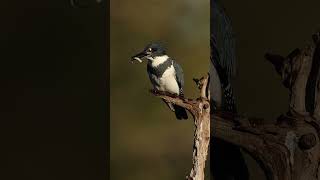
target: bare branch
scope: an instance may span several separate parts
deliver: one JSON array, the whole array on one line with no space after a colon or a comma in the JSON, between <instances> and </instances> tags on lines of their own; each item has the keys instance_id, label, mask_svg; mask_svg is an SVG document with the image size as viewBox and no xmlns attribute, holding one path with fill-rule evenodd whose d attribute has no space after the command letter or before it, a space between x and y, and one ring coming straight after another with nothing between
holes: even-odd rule
<instances>
[{"instance_id":1,"label":"bare branch","mask_svg":"<svg viewBox=\"0 0 320 180\"><path fill-rule=\"evenodd\" d=\"M306 88L308 80L309 75L312 67L312 60L315 47L314 45L304 47L302 50L298 49L298 48L294 50L285 58L281 56L268 53L264 57L271 62L274 66L277 72L282 78L282 82L285 87L289 89L289 96L290 100L289 105L289 114L293 116L298 115L298 116L302 115L306 116L310 114L308 114L306 108L306 103L305 99L306 95Z\"/></svg>"},{"instance_id":2,"label":"bare branch","mask_svg":"<svg viewBox=\"0 0 320 180\"><path fill-rule=\"evenodd\" d=\"M283 127L279 124L275 124L262 122L258 124L253 124L251 123L244 125L237 126L234 121L228 118L215 115L211 117L211 123L215 125L210 129L213 136L243 148L257 160L266 173L267 179L278 180L297 180L312 179L316 180L316 175L318 171L320 156L320 147L316 129L311 126L307 122L303 122L303 120L297 120L299 123L292 126ZM250 122L250 118L242 117L238 117L240 122L245 121Z\"/></svg>"},{"instance_id":3,"label":"bare branch","mask_svg":"<svg viewBox=\"0 0 320 180\"><path fill-rule=\"evenodd\" d=\"M192 114L193 114L193 110L194 106L197 102L196 100L188 99L186 99L182 97L166 92L161 91L151 90L151 94L152 93L156 96L166 100L168 102L170 102L177 105L182 107L186 109Z\"/></svg>"},{"instance_id":4,"label":"bare branch","mask_svg":"<svg viewBox=\"0 0 320 180\"><path fill-rule=\"evenodd\" d=\"M208 82L209 76L207 75L199 80L194 79L197 85L200 90L200 97L195 100L191 99L186 99L170 93L157 91L152 89L152 93L156 96L166 100L167 101L173 103L186 109L193 115L195 127L194 137L193 156L192 164L193 164L190 174L186 178L189 180L204 180L204 176L205 162L207 158L209 142L210 142L210 105L208 95L209 97L208 86Z\"/></svg>"}]
</instances>

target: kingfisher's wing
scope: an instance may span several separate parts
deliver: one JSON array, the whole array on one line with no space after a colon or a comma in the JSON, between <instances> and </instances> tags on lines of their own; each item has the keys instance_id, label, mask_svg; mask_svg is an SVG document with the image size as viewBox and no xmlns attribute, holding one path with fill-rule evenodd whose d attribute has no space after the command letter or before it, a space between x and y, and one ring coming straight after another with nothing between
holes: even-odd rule
<instances>
[{"instance_id":1,"label":"kingfisher's wing","mask_svg":"<svg viewBox=\"0 0 320 180\"><path fill-rule=\"evenodd\" d=\"M159 82L157 81L157 77L153 74L150 66L148 64L147 67L147 72L150 80L153 86L159 86Z\"/></svg>"},{"instance_id":2,"label":"kingfisher's wing","mask_svg":"<svg viewBox=\"0 0 320 180\"><path fill-rule=\"evenodd\" d=\"M176 77L175 75L176 81L178 82L179 90L180 88L180 93L183 93L184 81L184 76L183 71L180 65L173 60L173 65L176 72Z\"/></svg>"},{"instance_id":3,"label":"kingfisher's wing","mask_svg":"<svg viewBox=\"0 0 320 180\"><path fill-rule=\"evenodd\" d=\"M217 92L217 94L211 96L211 102L213 102L213 107L217 106L221 106L222 109L226 111L236 112L236 108L234 100L233 90L231 84L231 79L235 77L237 72L236 63L235 40L234 36L231 22L219 0L211 0L210 9L210 45L211 51L210 58L211 62L210 75L213 78L217 79L217 75L219 81L211 84L210 88L211 92ZM220 93L222 89L222 94Z\"/></svg>"},{"instance_id":4,"label":"kingfisher's wing","mask_svg":"<svg viewBox=\"0 0 320 180\"><path fill-rule=\"evenodd\" d=\"M225 10L222 6L217 0L212 1L213 5L211 10L210 23L211 21L210 28L210 32L211 60L212 64L217 68L218 65L229 79L230 79L236 75L236 62L235 43L235 39L230 18L226 14Z\"/></svg>"}]
</instances>

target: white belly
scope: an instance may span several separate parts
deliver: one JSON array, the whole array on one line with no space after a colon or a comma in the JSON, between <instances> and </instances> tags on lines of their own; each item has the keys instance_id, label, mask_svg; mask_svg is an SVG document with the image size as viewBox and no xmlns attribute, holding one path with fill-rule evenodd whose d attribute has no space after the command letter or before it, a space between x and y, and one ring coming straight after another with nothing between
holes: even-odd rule
<instances>
[{"instance_id":1,"label":"white belly","mask_svg":"<svg viewBox=\"0 0 320 180\"><path fill-rule=\"evenodd\" d=\"M179 95L179 87L177 82L175 78L175 71L172 65L167 71L165 71L161 78L158 79L159 86L156 86L155 88L161 91L164 91Z\"/></svg>"}]
</instances>

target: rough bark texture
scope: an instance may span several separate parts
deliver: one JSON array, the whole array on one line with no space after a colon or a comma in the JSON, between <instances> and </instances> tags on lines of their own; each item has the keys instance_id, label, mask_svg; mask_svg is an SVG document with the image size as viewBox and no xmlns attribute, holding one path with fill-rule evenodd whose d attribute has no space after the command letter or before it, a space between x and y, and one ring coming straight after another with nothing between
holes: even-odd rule
<instances>
[{"instance_id":1,"label":"rough bark texture","mask_svg":"<svg viewBox=\"0 0 320 180\"><path fill-rule=\"evenodd\" d=\"M281 75L283 84L289 91L290 100L289 105L288 112L277 119L275 123L267 123L256 118L248 118L229 114L222 112L218 112L211 116L211 122L213 125L211 129L211 135L240 147L254 157L264 170L268 180L320 180L320 149L319 138L320 130L319 121L316 117L319 113L320 96L319 89L319 74L316 74L316 83L314 83L313 91L306 91L308 80L315 62L319 61L318 54L320 54L319 41L315 41L315 43L302 49L296 49L286 57L272 54L266 54L266 58L273 64L277 72ZM306 92L314 94L312 101L313 101L312 111L308 111L306 107Z\"/></svg>"},{"instance_id":2,"label":"rough bark texture","mask_svg":"<svg viewBox=\"0 0 320 180\"><path fill-rule=\"evenodd\" d=\"M265 123L259 124L252 123L257 120L243 117L238 117L242 124L238 126L235 125L233 119L229 119L222 114L211 117L214 124L212 131L212 135L226 141L238 146L245 150L257 160L265 172L268 180L314 180L319 179L318 172L320 156L320 150L318 134L317 130L310 123L306 122L302 119L292 119L287 116L287 120L292 122L292 125L268 124Z\"/></svg>"},{"instance_id":3,"label":"rough bark texture","mask_svg":"<svg viewBox=\"0 0 320 180\"><path fill-rule=\"evenodd\" d=\"M210 105L209 101L210 97L209 93L207 89L208 81L209 77L207 76L197 80L195 79L197 85L200 90L200 97L195 100L187 99L163 92L155 91L153 89L153 94L164 99L167 101L185 108L191 113L194 119L195 129L194 137L193 156L193 166L189 176L185 177L189 180L204 180L204 176L205 162L207 158L209 142L210 142Z\"/></svg>"},{"instance_id":4,"label":"rough bark texture","mask_svg":"<svg viewBox=\"0 0 320 180\"><path fill-rule=\"evenodd\" d=\"M224 112L216 112L210 118L210 94L207 87L209 77L207 76L199 80L195 80L200 90L200 97L195 100L182 98L174 95L162 92L152 92L157 96L175 104L183 107L189 111L193 116L196 128L194 138L193 163L193 167L187 179L198 180L204 180L204 171L210 139L210 134L214 137L240 147L249 153L262 167L268 180L320 180L320 145L319 141L320 129L320 46L320 33L313 35L314 43L302 49L296 49L290 53L287 57L268 53L265 57L273 64L278 74L281 75L283 84L289 91L289 103L288 112L278 118L275 123L267 122L257 118L248 118L237 115ZM213 125L210 130L210 121Z\"/></svg>"},{"instance_id":5,"label":"rough bark texture","mask_svg":"<svg viewBox=\"0 0 320 180\"><path fill-rule=\"evenodd\" d=\"M297 113L303 115L307 115L305 103L306 86L311 69L313 53L314 51L314 46L309 46L301 50L296 49L292 52L285 58L279 55L266 54L266 58L274 65L277 71L281 75L283 82L284 86L289 89L289 100L290 98L289 107L289 112L293 114Z\"/></svg>"}]
</instances>

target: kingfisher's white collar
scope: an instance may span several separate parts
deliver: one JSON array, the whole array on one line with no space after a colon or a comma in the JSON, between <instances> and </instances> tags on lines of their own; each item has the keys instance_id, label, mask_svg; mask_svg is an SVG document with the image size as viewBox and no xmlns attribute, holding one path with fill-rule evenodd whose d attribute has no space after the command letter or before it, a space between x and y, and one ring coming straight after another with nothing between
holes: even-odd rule
<instances>
[{"instance_id":1,"label":"kingfisher's white collar","mask_svg":"<svg viewBox=\"0 0 320 180\"><path fill-rule=\"evenodd\" d=\"M166 55L162 55L164 56L158 56L154 58L152 57L148 57L148 60L152 61L151 62L152 67L156 67L163 63L167 60L168 60L169 57Z\"/></svg>"}]
</instances>

